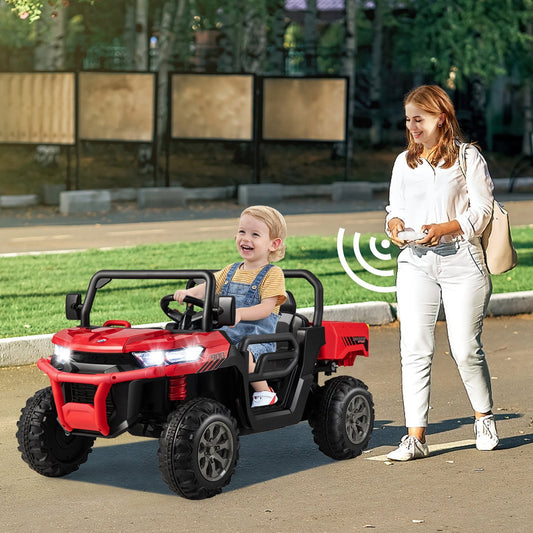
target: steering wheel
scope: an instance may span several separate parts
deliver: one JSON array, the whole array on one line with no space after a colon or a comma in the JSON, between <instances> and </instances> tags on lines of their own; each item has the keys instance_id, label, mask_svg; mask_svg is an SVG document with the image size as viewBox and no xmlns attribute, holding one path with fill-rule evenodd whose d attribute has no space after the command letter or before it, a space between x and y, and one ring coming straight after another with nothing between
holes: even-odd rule
<instances>
[{"instance_id":1,"label":"steering wheel","mask_svg":"<svg viewBox=\"0 0 533 533\"><path fill-rule=\"evenodd\" d=\"M184 303L189 304L183 313L175 309L169 307L170 302L175 301L172 294L163 297L160 301L161 308L165 314L179 325L180 329L187 329L191 328L192 323L195 318L203 316L202 313L195 312L193 306L204 308L204 301L195 297L187 296L184 299Z\"/></svg>"}]
</instances>

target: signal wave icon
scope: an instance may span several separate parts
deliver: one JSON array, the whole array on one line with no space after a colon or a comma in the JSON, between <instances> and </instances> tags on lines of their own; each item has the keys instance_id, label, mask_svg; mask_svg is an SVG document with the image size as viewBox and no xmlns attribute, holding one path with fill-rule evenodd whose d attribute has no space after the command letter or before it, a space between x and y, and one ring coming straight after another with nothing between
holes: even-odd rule
<instances>
[{"instance_id":1,"label":"signal wave icon","mask_svg":"<svg viewBox=\"0 0 533 533\"><path fill-rule=\"evenodd\" d=\"M337 239L337 250L339 259L343 268L351 279L361 286L371 291L385 293L396 291L396 286L388 287L378 286L367 282L354 273L348 264L345 257L343 244L345 229L339 228ZM361 266L367 271L377 276L384 277L390 277L394 275L394 270L380 270L372 266L366 261L361 253L360 246L360 233L355 232L353 239L353 248L355 257ZM390 260L392 257L390 253L383 253L378 250L375 237L371 237L369 244L370 250L373 256L382 261ZM380 242L381 247L386 249L390 247L390 242L387 238Z\"/></svg>"}]
</instances>

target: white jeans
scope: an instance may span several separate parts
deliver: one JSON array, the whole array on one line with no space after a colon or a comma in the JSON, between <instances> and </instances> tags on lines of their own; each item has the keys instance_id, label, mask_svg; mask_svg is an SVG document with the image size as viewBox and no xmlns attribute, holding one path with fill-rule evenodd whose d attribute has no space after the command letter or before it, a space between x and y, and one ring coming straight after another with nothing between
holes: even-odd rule
<instances>
[{"instance_id":1,"label":"white jeans","mask_svg":"<svg viewBox=\"0 0 533 533\"><path fill-rule=\"evenodd\" d=\"M403 399L406 427L427 427L430 393L430 377L432 360L435 348L434 332L440 306L441 298L445 310L450 351L457 365L473 410L483 413L492 410L492 398L490 376L481 341L483 319L492 289L491 280L485 265L482 249L478 238L474 242L460 241L433 247L406 247L398 256L397 295L400 324Z\"/></svg>"}]
</instances>

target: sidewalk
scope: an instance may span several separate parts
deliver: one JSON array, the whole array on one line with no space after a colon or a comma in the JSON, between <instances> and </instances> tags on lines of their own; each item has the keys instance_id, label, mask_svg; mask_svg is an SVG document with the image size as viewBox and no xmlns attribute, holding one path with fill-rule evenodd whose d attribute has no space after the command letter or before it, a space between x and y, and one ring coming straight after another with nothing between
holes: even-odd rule
<instances>
[{"instance_id":1,"label":"sidewalk","mask_svg":"<svg viewBox=\"0 0 533 533\"><path fill-rule=\"evenodd\" d=\"M123 202L115 204L110 212L104 215L61 216L56 207L35 206L5 209L0 209L0 220L2 236L0 240L0 257L16 254L37 253L125 246L147 243L227 238L243 208L234 201L196 202L186 207L159 209L140 209L133 203ZM347 234L360 233L375 233L377 238L383 237L385 198L376 198L364 201L335 202L324 198L298 198L275 205L286 217L290 236L315 235L336 237L339 228L345 228ZM30 364L51 352L51 335L0 339L0 366ZM324 319L363 322L376 326L396 321L395 307L383 302L347 304L327 307L324 311ZM533 313L533 290L524 292L492 295L488 314L494 316ZM533 224L533 194L520 193L508 194L497 194L498 200L504 203L514 226Z\"/></svg>"}]
</instances>

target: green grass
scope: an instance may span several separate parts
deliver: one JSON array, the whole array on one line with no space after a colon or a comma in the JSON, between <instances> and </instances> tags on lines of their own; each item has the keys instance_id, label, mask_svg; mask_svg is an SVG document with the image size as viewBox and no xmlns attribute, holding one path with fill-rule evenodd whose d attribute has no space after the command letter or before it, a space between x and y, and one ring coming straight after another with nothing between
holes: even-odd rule
<instances>
[{"instance_id":1,"label":"green grass","mask_svg":"<svg viewBox=\"0 0 533 533\"><path fill-rule=\"evenodd\" d=\"M121 269L174 269L219 268L238 259L232 240L223 241L185 242L140 246L110 250L92 250L62 254L29 255L2 258L0 285L1 303L0 310L1 338L49 333L77 324L66 320L64 312L65 294L71 292L80 292L84 295L91 276L98 270ZM318 276L324 287L324 305L371 301L395 302L395 293L372 292L357 285L344 271L337 255L336 237L299 237L287 239L287 257L278 265L285 269L306 269ZM100 324L109 319L129 320L133 324L160 322L166 319L159 306L161 296L174 292L179 282L115 280L98 293L91 317L92 324ZM533 290L533 227L513 228L513 239L519 255L519 266L510 272L493 278L493 293ZM343 244L345 257L353 272L368 283L389 287L394 285L394 277L378 277L365 271L354 256L352 236L346 235ZM307 283L300 280L287 280L287 286L294 294L299 307L311 307L313 295ZM367 262L380 270L394 269L396 249L392 250L393 257L387 261L377 260L369 250L370 235L362 235L360 248ZM377 242L377 249L384 253L388 252Z\"/></svg>"}]
</instances>

